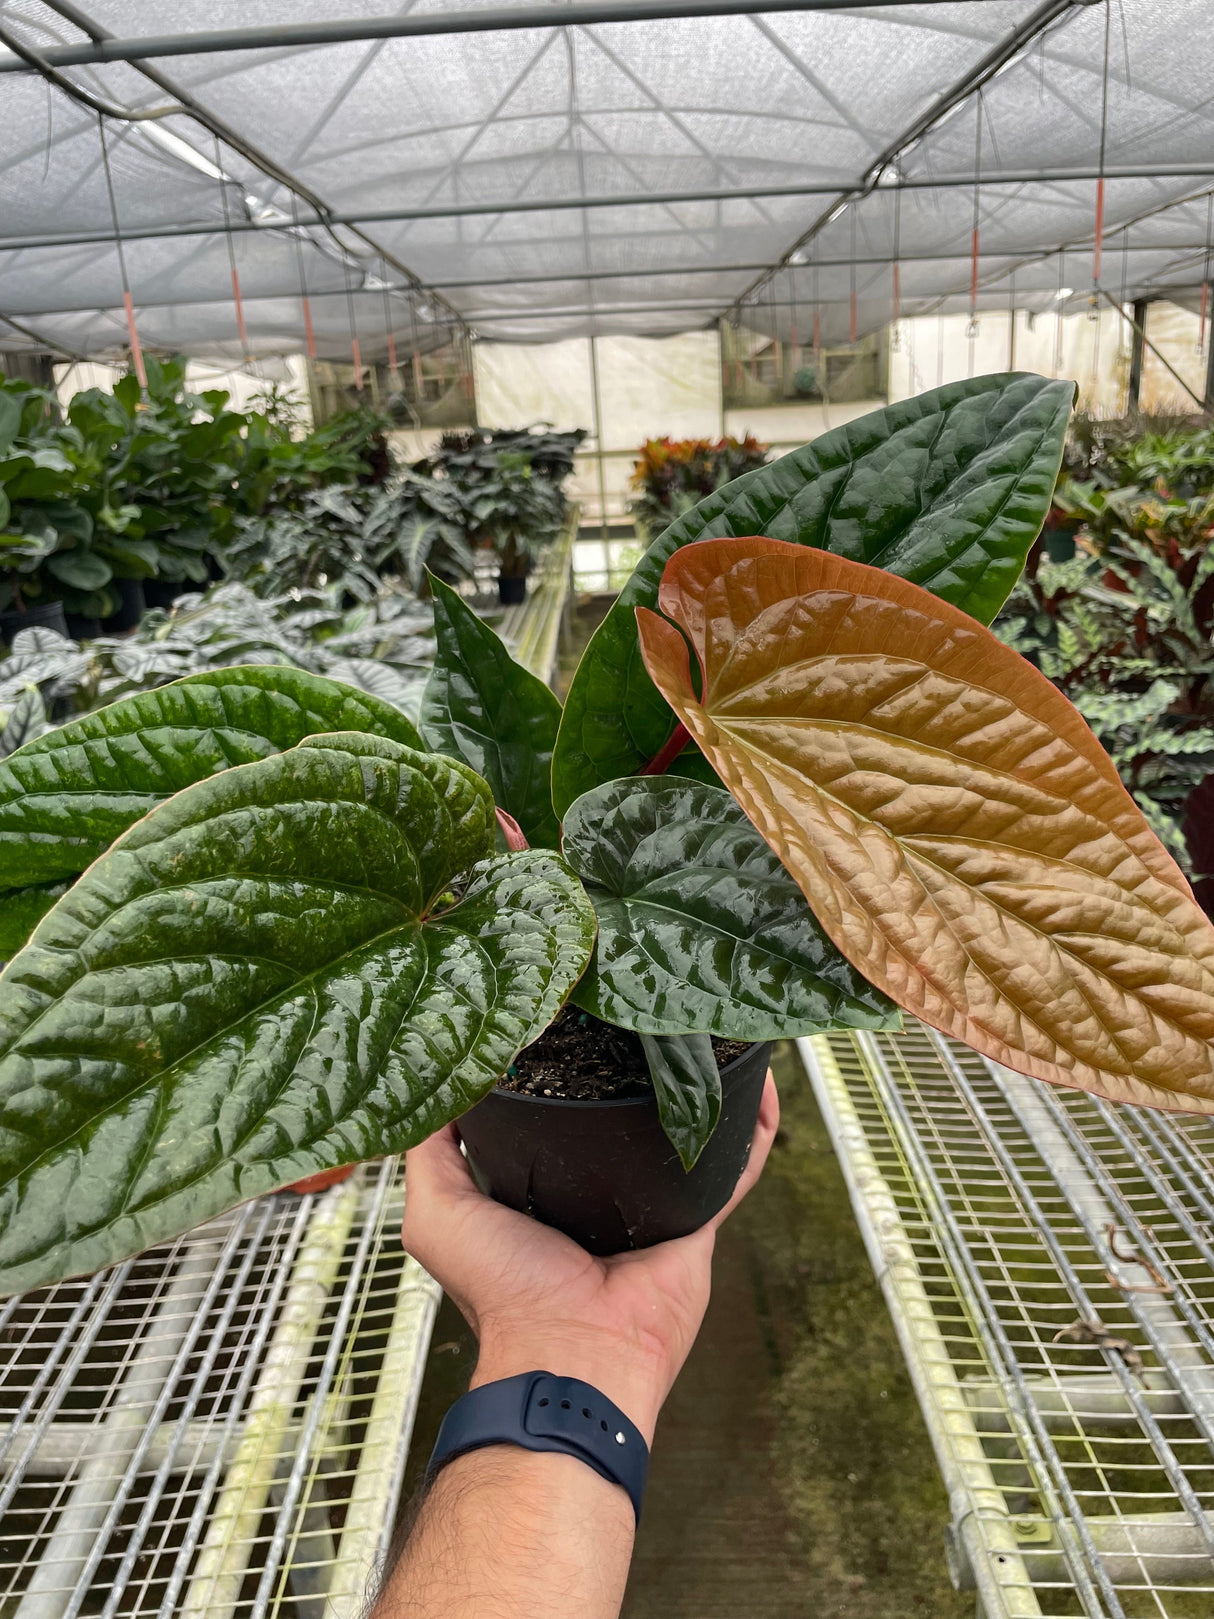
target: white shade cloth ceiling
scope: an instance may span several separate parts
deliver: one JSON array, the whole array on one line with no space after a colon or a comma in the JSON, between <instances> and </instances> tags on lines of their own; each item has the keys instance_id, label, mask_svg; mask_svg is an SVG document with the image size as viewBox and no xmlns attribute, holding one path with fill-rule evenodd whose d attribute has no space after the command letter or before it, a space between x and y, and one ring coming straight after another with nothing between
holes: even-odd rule
<instances>
[{"instance_id":1,"label":"white shade cloth ceiling","mask_svg":"<svg viewBox=\"0 0 1214 1619\"><path fill-rule=\"evenodd\" d=\"M446 341L460 318L486 338L533 341L592 332L668 333L709 324L730 309L748 325L809 341L815 308L823 342L846 340L853 321L861 333L891 319L897 256L903 314L969 308L974 224L979 238L977 307L1050 307L1092 294L1096 172L1106 172L1102 284L1113 297L1194 297L1207 274L1214 161L1214 44L1210 0L1111 0L1047 7L1018 0L939 0L922 4L619 21L234 51L62 67L67 82L135 113L171 106L178 91L240 138L243 153L182 112L144 122L105 121L114 195L110 209L97 114L31 70L0 75L0 346L43 340L80 355L112 351L126 342L122 262L112 237L115 211L140 331L148 345L239 357L230 268L238 268L251 353L302 348L301 293L308 293L319 353L346 359L355 333L365 359ZM444 0L130 0L0 0L0 32L40 52L115 37L433 13ZM342 225L295 227L320 202ZM645 200L704 190L719 194L702 200ZM273 161L274 176L249 159L248 146ZM933 108L943 116L905 144ZM976 94L972 80L985 62L992 73ZM582 199L620 199L611 206L576 207ZM446 0L464 14L479 0Z\"/></svg>"}]
</instances>

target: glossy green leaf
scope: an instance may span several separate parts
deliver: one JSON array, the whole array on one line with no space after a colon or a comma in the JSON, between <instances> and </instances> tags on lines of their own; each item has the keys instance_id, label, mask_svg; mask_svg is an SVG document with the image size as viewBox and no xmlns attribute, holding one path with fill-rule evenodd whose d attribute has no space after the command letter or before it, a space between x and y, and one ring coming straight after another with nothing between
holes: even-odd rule
<instances>
[{"instance_id":1,"label":"glossy green leaf","mask_svg":"<svg viewBox=\"0 0 1214 1619\"><path fill-rule=\"evenodd\" d=\"M498 805L515 819L532 846L556 847L560 829L551 802L550 764L561 712L557 698L543 682L513 659L495 632L476 615L450 587L432 578L437 649L434 667L426 686L422 710L422 727L427 743L436 750L464 761L488 781Z\"/></svg>"},{"instance_id":2,"label":"glossy green leaf","mask_svg":"<svg viewBox=\"0 0 1214 1619\"><path fill-rule=\"evenodd\" d=\"M984 623L990 622L1012 588L1050 506L1074 393L1073 384L1015 372L954 383L852 421L768 466L752 471L708 496L655 540L589 644L568 693L553 763L553 798L560 815L578 795L603 781L634 773L655 755L673 730L674 716L645 671L638 647L634 608L655 605L661 575L670 556L685 544L711 537L759 535L821 548L910 579Z\"/></svg>"},{"instance_id":3,"label":"glossy green leaf","mask_svg":"<svg viewBox=\"0 0 1214 1619\"><path fill-rule=\"evenodd\" d=\"M15 1292L108 1264L162 1241L248 1198L333 1167L405 1149L471 1106L554 1016L589 958L595 918L579 884L559 858L542 850L492 857L492 806L487 786L462 764L349 732L308 741L293 751L220 773L183 791L134 825L66 894L0 978L0 1293Z\"/></svg>"},{"instance_id":4,"label":"glossy green leaf","mask_svg":"<svg viewBox=\"0 0 1214 1619\"><path fill-rule=\"evenodd\" d=\"M342 730L363 730L409 746L421 746L415 727L391 705L332 681L286 667L254 666L206 672L130 697L37 738L0 763L0 890L77 875L107 848L120 833L169 795L214 773L294 747L307 736Z\"/></svg>"},{"instance_id":5,"label":"glossy green leaf","mask_svg":"<svg viewBox=\"0 0 1214 1619\"><path fill-rule=\"evenodd\" d=\"M47 565L48 571L63 583L79 590L88 591L98 590L108 584L112 576L112 571L106 562L94 552L84 549L74 549L54 553L48 558Z\"/></svg>"},{"instance_id":6,"label":"glossy green leaf","mask_svg":"<svg viewBox=\"0 0 1214 1619\"><path fill-rule=\"evenodd\" d=\"M605 1021L646 1034L670 1035L695 1031L751 1041L797 1036L837 1026L877 1029L899 1026L896 1008L839 953L818 923L798 886L730 795L723 789L674 778L643 777L609 783L576 800L564 822L563 854L583 882L599 918L599 933L592 961L573 995L578 1004Z\"/></svg>"},{"instance_id":7,"label":"glossy green leaf","mask_svg":"<svg viewBox=\"0 0 1214 1619\"><path fill-rule=\"evenodd\" d=\"M67 889L68 884L60 882L4 891L0 892L0 964L12 957L26 943L37 924Z\"/></svg>"},{"instance_id":8,"label":"glossy green leaf","mask_svg":"<svg viewBox=\"0 0 1214 1619\"><path fill-rule=\"evenodd\" d=\"M656 1094L659 1115L664 1131L678 1153L685 1171L693 1166L716 1127L721 1111L722 1090L719 1070L710 1037L704 1034L689 1034L672 1037L642 1034L641 1039Z\"/></svg>"}]
</instances>

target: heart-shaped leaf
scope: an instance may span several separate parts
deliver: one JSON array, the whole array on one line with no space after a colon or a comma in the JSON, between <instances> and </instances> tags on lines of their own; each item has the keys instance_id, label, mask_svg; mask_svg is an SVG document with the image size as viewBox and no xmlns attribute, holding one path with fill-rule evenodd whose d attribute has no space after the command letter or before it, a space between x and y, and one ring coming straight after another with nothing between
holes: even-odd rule
<instances>
[{"instance_id":1,"label":"heart-shaped leaf","mask_svg":"<svg viewBox=\"0 0 1214 1619\"><path fill-rule=\"evenodd\" d=\"M492 845L492 803L486 785L460 764L364 735L346 733L213 776L180 793L134 825L66 894L0 978L0 1292L11 1293L108 1264L168 1238L248 1198L340 1165L405 1149L472 1105L560 1007L586 963L594 936L594 915L576 879L556 856L539 850L484 859Z\"/></svg>"},{"instance_id":2,"label":"heart-shaped leaf","mask_svg":"<svg viewBox=\"0 0 1214 1619\"><path fill-rule=\"evenodd\" d=\"M346 730L367 731L415 748L422 746L415 728L394 707L337 683L287 667L261 666L205 672L125 699L33 740L0 764L0 890L77 875L104 851L120 833L169 795L216 772L294 747L309 735Z\"/></svg>"},{"instance_id":3,"label":"heart-shaped leaf","mask_svg":"<svg viewBox=\"0 0 1214 1619\"><path fill-rule=\"evenodd\" d=\"M698 1033L671 1037L644 1034L640 1036L655 1091L660 1121L685 1170L692 1168L718 1123L722 1100L720 1073L709 1035Z\"/></svg>"},{"instance_id":4,"label":"heart-shaped leaf","mask_svg":"<svg viewBox=\"0 0 1214 1619\"><path fill-rule=\"evenodd\" d=\"M428 744L437 751L461 759L488 781L498 805L515 819L532 846L556 847L560 832L551 802L550 763L562 708L552 691L536 676L513 659L495 632L471 611L455 591L432 576L437 651L434 667L426 686L422 710L422 730Z\"/></svg>"},{"instance_id":5,"label":"heart-shaped leaf","mask_svg":"<svg viewBox=\"0 0 1214 1619\"><path fill-rule=\"evenodd\" d=\"M649 1035L704 1032L749 1042L796 1036L841 1026L875 1029L899 1026L896 1010L886 997L869 985L827 938L797 885L730 795L722 789L675 778L648 777L609 783L577 799L564 821L562 853L585 884L599 920L599 934L591 963L573 995L578 1004L605 1021Z\"/></svg>"},{"instance_id":6,"label":"heart-shaped leaf","mask_svg":"<svg viewBox=\"0 0 1214 1619\"><path fill-rule=\"evenodd\" d=\"M912 580L983 622L989 622L1006 599L1048 511L1059 468L1075 386L1015 372L954 383L857 419L771 464L742 476L708 496L655 540L587 647L568 693L553 763L553 799L560 815L579 794L604 781L636 773L661 750L675 723L669 707L648 677L638 647L633 608L655 605L663 569L679 547L714 536L766 535L835 553ZM686 774L686 758L674 768Z\"/></svg>"},{"instance_id":7,"label":"heart-shaped leaf","mask_svg":"<svg viewBox=\"0 0 1214 1619\"><path fill-rule=\"evenodd\" d=\"M1214 930L1080 715L1044 676L966 615L906 581L857 563L773 540L706 541L670 559L659 602L674 623L637 609L647 666L690 732L800 886L840 951L905 1009L1013 1069L1120 1101L1214 1113ZM702 702L693 688L687 645L684 630L701 664Z\"/></svg>"},{"instance_id":8,"label":"heart-shaped leaf","mask_svg":"<svg viewBox=\"0 0 1214 1619\"><path fill-rule=\"evenodd\" d=\"M99 555L87 549L77 548L53 553L47 560L47 570L63 583L81 591L95 591L108 584L112 576L112 569Z\"/></svg>"}]
</instances>

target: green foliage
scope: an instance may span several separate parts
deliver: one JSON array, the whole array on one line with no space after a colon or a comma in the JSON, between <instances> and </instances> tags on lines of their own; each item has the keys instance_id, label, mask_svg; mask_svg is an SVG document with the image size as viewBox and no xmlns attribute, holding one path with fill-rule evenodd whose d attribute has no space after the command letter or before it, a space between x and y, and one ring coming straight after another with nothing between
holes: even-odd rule
<instances>
[{"instance_id":1,"label":"green foliage","mask_svg":"<svg viewBox=\"0 0 1214 1619\"><path fill-rule=\"evenodd\" d=\"M667 437L650 440L642 447L630 479L631 487L637 492L629 507L643 536L652 537L726 483L766 464L767 447L748 434L742 441L729 435L716 441L701 439L675 441Z\"/></svg>"},{"instance_id":2,"label":"green foliage","mask_svg":"<svg viewBox=\"0 0 1214 1619\"><path fill-rule=\"evenodd\" d=\"M497 554L503 574L517 576L526 573L531 560L556 539L566 521L568 506L561 486L573 467L575 450L585 436L581 430L563 433L535 428L524 430L473 429L444 435L435 453L412 468L418 475L433 476L454 495L462 518L466 543L473 548L489 548Z\"/></svg>"},{"instance_id":3,"label":"green foliage","mask_svg":"<svg viewBox=\"0 0 1214 1619\"><path fill-rule=\"evenodd\" d=\"M720 1075L710 1037L700 1032L673 1038L647 1034L640 1035L656 1097L660 1121L685 1170L692 1168L719 1121L722 1099Z\"/></svg>"},{"instance_id":4,"label":"green foliage","mask_svg":"<svg viewBox=\"0 0 1214 1619\"><path fill-rule=\"evenodd\" d=\"M14 1292L97 1267L158 1243L243 1200L308 1175L415 1144L486 1092L519 1049L554 1016L586 961L595 924L579 885L555 857L537 851L492 858L492 804L484 784L463 766L367 736L332 735L194 784L138 822L60 901L7 971L0 1023L0 1106L10 1123L0 1158L7 1185L0 1290ZM29 1098L51 1094L57 1105L29 1110ZM87 1086L63 1079L87 1073Z\"/></svg>"},{"instance_id":5,"label":"green foliage","mask_svg":"<svg viewBox=\"0 0 1214 1619\"><path fill-rule=\"evenodd\" d=\"M147 612L135 633L125 637L103 637L82 645L42 627L17 633L8 657L0 657L0 714L32 682L60 718L185 676L238 664L282 664L328 677L367 692L413 715L434 653L430 608L400 593L343 609L333 588L266 600L237 584L223 584L204 594L181 596L171 612Z\"/></svg>"},{"instance_id":6,"label":"green foliage","mask_svg":"<svg viewBox=\"0 0 1214 1619\"><path fill-rule=\"evenodd\" d=\"M337 731L366 731L411 747L421 745L417 731L401 712L372 697L301 671L248 667L197 675L126 699L33 739L0 767L0 885L13 888L77 875L130 825L183 788L216 773L293 748L307 737Z\"/></svg>"},{"instance_id":7,"label":"green foliage","mask_svg":"<svg viewBox=\"0 0 1214 1619\"><path fill-rule=\"evenodd\" d=\"M574 997L579 1005L605 1021L645 1034L666 1035L700 1032L753 1041L792 1037L834 1027L897 1028L897 1011L829 942L796 884L736 802L724 789L674 778L642 777L617 780L584 794L568 811L563 826L562 853L585 885L600 921L595 953Z\"/></svg>"},{"instance_id":8,"label":"green foliage","mask_svg":"<svg viewBox=\"0 0 1214 1619\"><path fill-rule=\"evenodd\" d=\"M278 400L271 415L233 411L223 390L194 392L186 384L186 361L146 358L147 390L128 374L109 392L95 388L77 393L63 416L53 396L16 381L0 379L0 528L0 609L62 598L68 611L101 618L117 609L116 578L153 578L201 585L228 549L240 520L300 503L310 490L336 480L370 479L382 439L382 422L366 413L350 414L303 438L296 438Z\"/></svg>"},{"instance_id":9,"label":"green foliage","mask_svg":"<svg viewBox=\"0 0 1214 1619\"><path fill-rule=\"evenodd\" d=\"M1016 588L995 627L1002 638L1032 661L1074 702L1108 752L1122 778L1159 837L1186 871L1192 870L1181 826L1186 799L1214 768L1214 646L1214 555L1201 532L1176 567L1169 557L1122 529L1100 560L1083 551L1066 564L1037 560Z\"/></svg>"},{"instance_id":10,"label":"green foliage","mask_svg":"<svg viewBox=\"0 0 1214 1619\"><path fill-rule=\"evenodd\" d=\"M498 805L514 818L531 846L558 847L560 830L552 807L550 785L551 759L560 717L560 704L548 686L512 659L499 638L448 586L434 580L434 605L437 652L434 669L426 686L421 715L423 733L432 749L463 761L487 780Z\"/></svg>"},{"instance_id":11,"label":"green foliage","mask_svg":"<svg viewBox=\"0 0 1214 1619\"><path fill-rule=\"evenodd\" d=\"M989 622L1011 589L1047 513L1057 477L1074 386L1022 373L952 384L858 419L722 488L677 520L652 544L587 648L567 697L553 768L554 800L559 814L595 784L637 771L656 756L674 729L674 715L643 669L634 608L655 605L663 568L678 547L707 537L758 535L823 548L910 579L984 622Z\"/></svg>"}]
</instances>

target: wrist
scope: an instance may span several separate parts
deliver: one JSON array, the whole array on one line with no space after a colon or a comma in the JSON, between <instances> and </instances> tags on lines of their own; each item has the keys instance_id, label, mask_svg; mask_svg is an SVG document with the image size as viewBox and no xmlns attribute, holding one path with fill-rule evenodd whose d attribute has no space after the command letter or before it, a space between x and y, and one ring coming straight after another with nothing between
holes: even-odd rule
<instances>
[{"instance_id":1,"label":"wrist","mask_svg":"<svg viewBox=\"0 0 1214 1619\"><path fill-rule=\"evenodd\" d=\"M647 1445L651 1445L657 1418L671 1382L658 1355L612 1335L593 1332L538 1335L507 1331L484 1333L470 1388L531 1371L544 1370L557 1376L574 1377L593 1386L620 1408L640 1430Z\"/></svg>"}]
</instances>

